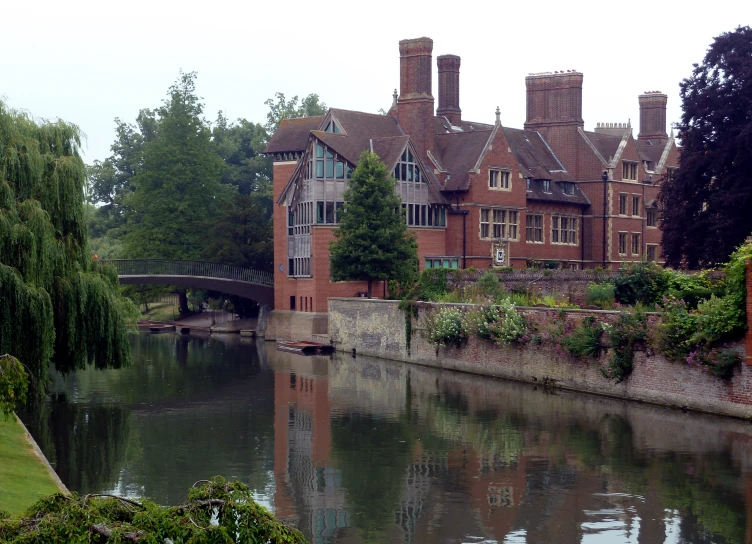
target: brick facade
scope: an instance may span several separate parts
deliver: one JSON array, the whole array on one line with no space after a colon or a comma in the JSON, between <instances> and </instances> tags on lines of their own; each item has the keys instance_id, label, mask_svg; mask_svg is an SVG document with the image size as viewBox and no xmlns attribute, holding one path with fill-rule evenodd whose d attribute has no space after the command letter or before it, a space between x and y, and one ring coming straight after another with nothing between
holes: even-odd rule
<instances>
[{"instance_id":1,"label":"brick facade","mask_svg":"<svg viewBox=\"0 0 752 544\"><path fill-rule=\"evenodd\" d=\"M439 87L437 112L432 89L433 40L426 37L400 41L400 89L387 116L333 109L323 117L283 121L265 151L274 158L275 309L326 313L328 297L348 297L367 290L365 282L330 282L328 251L336 222L307 219L304 245L288 233L288 218L299 212L304 184L308 193L306 205L319 206L340 203L345 176L324 170L324 160L354 168L361 151L369 149L377 153L395 176L409 177L396 182L407 217L423 218L406 221L418 240L419 270L431 265L484 268L492 267L492 246L502 237L509 245L504 265L522 269L534 263L553 262L563 268L618 268L627 261L661 260L659 219L657 201L661 181L678 165L678 151L672 136L666 134L666 95L654 91L638 96L641 112L640 138L634 138L630 124L599 123L594 131L585 131L582 116L583 73L574 71L532 74L526 78L527 106L524 130L503 127L498 112L494 124L464 121L459 101L460 56L444 55L437 57ZM290 271L292 256L310 263L310 272ZM426 223L426 211L444 214L447 224ZM421 180L413 179L413 168L405 169L413 154ZM311 155L322 145L335 159ZM374 285L374 294L381 296L384 285Z\"/></svg>"}]
</instances>

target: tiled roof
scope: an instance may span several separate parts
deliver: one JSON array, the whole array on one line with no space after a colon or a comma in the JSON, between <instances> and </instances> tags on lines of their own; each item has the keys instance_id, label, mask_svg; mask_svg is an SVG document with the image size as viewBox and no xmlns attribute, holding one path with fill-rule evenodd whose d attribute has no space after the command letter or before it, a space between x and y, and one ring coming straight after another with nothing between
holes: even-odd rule
<instances>
[{"instance_id":1,"label":"tiled roof","mask_svg":"<svg viewBox=\"0 0 752 544\"><path fill-rule=\"evenodd\" d=\"M543 191L543 182L540 180L531 180L530 185L530 189L527 193L527 200L548 202L572 204L577 205L586 206L591 203L575 182L574 187L574 195L569 195L565 194L563 188L565 182L550 181L550 192L547 193Z\"/></svg>"},{"instance_id":2,"label":"tiled roof","mask_svg":"<svg viewBox=\"0 0 752 544\"><path fill-rule=\"evenodd\" d=\"M523 176L535 179L547 179L557 181L571 181L571 177L545 142L539 132L532 130L513 129L504 127L504 132L510 147L516 158Z\"/></svg>"},{"instance_id":3,"label":"tiled roof","mask_svg":"<svg viewBox=\"0 0 752 544\"><path fill-rule=\"evenodd\" d=\"M650 161L657 165L661 158L668 141L654 140L634 140L641 159L646 161Z\"/></svg>"},{"instance_id":4,"label":"tiled roof","mask_svg":"<svg viewBox=\"0 0 752 544\"><path fill-rule=\"evenodd\" d=\"M601 133L586 131L582 131L585 136L598 151L605 161L608 161L615 156L622 140L622 138Z\"/></svg>"},{"instance_id":5,"label":"tiled roof","mask_svg":"<svg viewBox=\"0 0 752 544\"><path fill-rule=\"evenodd\" d=\"M445 116L436 116L434 119L434 131L436 135L440 134L462 132L484 131L493 129L494 125L483 123L462 120L459 127L452 125Z\"/></svg>"},{"instance_id":6,"label":"tiled roof","mask_svg":"<svg viewBox=\"0 0 752 544\"><path fill-rule=\"evenodd\" d=\"M318 128L325 116L318 116L314 117L300 118L283 120L273 135L264 151L266 153L271 153L297 151L301 151L305 150L307 144L310 131Z\"/></svg>"},{"instance_id":7,"label":"tiled roof","mask_svg":"<svg viewBox=\"0 0 752 544\"><path fill-rule=\"evenodd\" d=\"M436 158L442 168L448 175L444 190L459 191L467 190L470 182L469 172L476 164L487 143L492 131L492 129L466 132L457 132L441 134L436 134L435 140L436 146Z\"/></svg>"}]
</instances>

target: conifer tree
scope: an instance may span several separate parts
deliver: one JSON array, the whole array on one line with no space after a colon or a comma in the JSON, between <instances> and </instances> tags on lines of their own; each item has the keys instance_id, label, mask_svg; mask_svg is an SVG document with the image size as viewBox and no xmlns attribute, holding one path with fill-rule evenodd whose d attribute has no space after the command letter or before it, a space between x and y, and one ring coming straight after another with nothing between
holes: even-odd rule
<instances>
[{"instance_id":1,"label":"conifer tree","mask_svg":"<svg viewBox=\"0 0 752 544\"><path fill-rule=\"evenodd\" d=\"M414 238L408 235L406 223L400 200L395 191L395 181L388 172L386 166L376 154L366 151L361 155L345 192L345 209L335 234L338 239L331 244L331 277L333 281L368 281L368 296L372 296L372 282L390 280L407 282L417 274L417 244Z\"/></svg>"},{"instance_id":2,"label":"conifer tree","mask_svg":"<svg viewBox=\"0 0 752 544\"><path fill-rule=\"evenodd\" d=\"M88 253L84 206L85 167L79 155L81 135L77 126L63 122L38 122L27 114L12 110L0 101L0 355L7 354L17 358L30 374L32 384L39 390L44 385L48 363L52 360L59 371L69 372L92 363L100 368L121 366L129 360L126 321L134 307L120 296L118 278L114 269L94 262Z\"/></svg>"}]
</instances>

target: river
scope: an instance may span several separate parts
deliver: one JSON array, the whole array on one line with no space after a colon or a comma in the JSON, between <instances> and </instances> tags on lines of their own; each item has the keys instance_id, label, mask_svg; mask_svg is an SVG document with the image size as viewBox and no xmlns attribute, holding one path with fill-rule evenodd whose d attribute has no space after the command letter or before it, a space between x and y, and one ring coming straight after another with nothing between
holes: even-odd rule
<instances>
[{"instance_id":1,"label":"river","mask_svg":"<svg viewBox=\"0 0 752 544\"><path fill-rule=\"evenodd\" d=\"M52 398L36 414L23 416L35 438L67 487L80 493L116 493L131 497L147 496L161 504L178 504L195 481L218 475L243 481L252 488L258 501L301 529L313 543L387 542L392 543L724 543L752 541L752 426L745 422L572 393L358 356L308 357L276 351L273 343L246 342L235 336L217 337L133 334L134 365L121 370L88 370L52 378Z\"/></svg>"}]
</instances>

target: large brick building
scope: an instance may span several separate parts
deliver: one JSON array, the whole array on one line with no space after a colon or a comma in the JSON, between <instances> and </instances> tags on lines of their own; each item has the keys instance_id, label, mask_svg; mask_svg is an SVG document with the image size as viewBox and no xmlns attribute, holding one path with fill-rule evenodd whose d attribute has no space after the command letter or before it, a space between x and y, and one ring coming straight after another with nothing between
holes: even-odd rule
<instances>
[{"instance_id":1,"label":"large brick building","mask_svg":"<svg viewBox=\"0 0 752 544\"><path fill-rule=\"evenodd\" d=\"M661 259L657 201L659 181L672 175L679 162L675 140L666 133L666 95L655 91L640 95L640 128L636 139L629 123L599 123L594 131L585 131L582 116L583 74L575 71L531 74L526 78L527 112L523 130L502 126L498 108L494 124L463 120L459 100L460 56L438 56L438 110L432 92L432 39L421 38L400 41L400 91L386 116L332 108L323 116L283 121L265 150L274 158L274 221L275 309L326 312L328 296L352 296L366 288L364 283L330 281L328 247L344 203L344 188L362 150L373 150L393 173L409 228L417 237L420 268L512 266L517 268L544 263L569 268L606 267L617 268L627 261Z\"/></svg>"}]
</instances>

